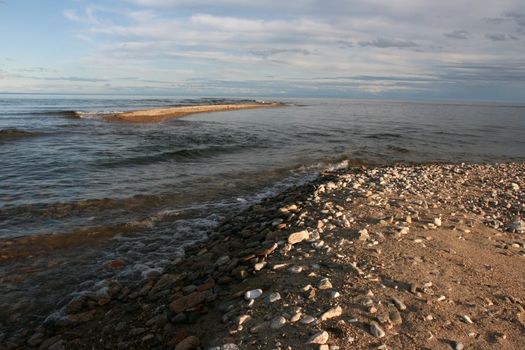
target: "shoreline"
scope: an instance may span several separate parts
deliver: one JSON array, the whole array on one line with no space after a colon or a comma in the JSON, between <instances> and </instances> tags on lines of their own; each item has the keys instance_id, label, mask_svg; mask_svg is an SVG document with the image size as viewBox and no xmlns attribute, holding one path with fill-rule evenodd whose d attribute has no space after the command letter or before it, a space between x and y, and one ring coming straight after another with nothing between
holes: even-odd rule
<instances>
[{"instance_id":1,"label":"shoreline","mask_svg":"<svg viewBox=\"0 0 525 350\"><path fill-rule=\"evenodd\" d=\"M282 107L286 106L285 104L275 103L244 103L242 104L223 104L209 105L187 106L183 106L133 111L118 113L107 116L103 119L110 121L130 122L139 123L154 123L161 122L166 120L180 118L188 115L200 113L218 112L260 108L269 108Z\"/></svg>"},{"instance_id":2,"label":"shoreline","mask_svg":"<svg viewBox=\"0 0 525 350\"><path fill-rule=\"evenodd\" d=\"M525 292L521 286L525 283L525 253L523 213L525 206L525 163L500 164L447 164L364 166L322 173L318 179L269 198L224 222L210 234L207 242L197 243L188 249L184 258L175 262L162 273L153 273L134 289L109 280L99 291L80 296L66 305L61 316L51 317L38 329L29 329L6 341L6 348L83 349L106 345L114 348L197 349L200 343L202 349L286 348L301 349L391 348L416 349L422 348L455 349L472 346L480 349L517 347L523 340L522 330L525 325Z\"/></svg>"}]
</instances>

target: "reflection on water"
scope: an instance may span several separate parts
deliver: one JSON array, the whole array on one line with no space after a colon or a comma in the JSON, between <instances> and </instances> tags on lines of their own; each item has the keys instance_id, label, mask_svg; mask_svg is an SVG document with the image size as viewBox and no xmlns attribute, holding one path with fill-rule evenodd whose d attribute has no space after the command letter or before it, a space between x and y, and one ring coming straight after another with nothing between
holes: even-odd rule
<instances>
[{"instance_id":1,"label":"reflection on water","mask_svg":"<svg viewBox=\"0 0 525 350\"><path fill-rule=\"evenodd\" d=\"M202 114L156 124L131 124L106 122L97 117L97 112L119 111L201 103L233 102L218 99L120 98L115 99L0 96L0 292L3 296L0 307L9 311L11 328L25 322L38 321L62 305L69 294L80 289L88 289L98 281L109 277L132 281L150 269L160 268L181 253L183 245L205 238L206 231L221 219L266 196L313 177L319 169L345 160L384 163L399 161L421 162L436 161L505 161L525 159L525 106L417 103L378 101L313 100L289 100L290 107ZM125 262L125 267L116 271L107 268L107 262L117 258ZM41 310L29 319L30 310Z\"/></svg>"}]
</instances>

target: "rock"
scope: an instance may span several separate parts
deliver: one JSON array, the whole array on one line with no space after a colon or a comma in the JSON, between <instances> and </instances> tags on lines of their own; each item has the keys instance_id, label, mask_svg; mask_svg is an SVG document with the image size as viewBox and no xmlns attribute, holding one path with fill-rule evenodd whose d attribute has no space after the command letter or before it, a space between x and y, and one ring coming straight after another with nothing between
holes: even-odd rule
<instances>
[{"instance_id":1,"label":"rock","mask_svg":"<svg viewBox=\"0 0 525 350\"><path fill-rule=\"evenodd\" d=\"M392 297L392 300L397 308L401 311L407 310L405 309L407 308L406 306L402 300L398 298L394 297Z\"/></svg>"},{"instance_id":2,"label":"rock","mask_svg":"<svg viewBox=\"0 0 525 350\"><path fill-rule=\"evenodd\" d=\"M267 262L265 261L257 263L254 266L254 270L257 271L259 271L263 269L267 264Z\"/></svg>"},{"instance_id":3,"label":"rock","mask_svg":"<svg viewBox=\"0 0 525 350\"><path fill-rule=\"evenodd\" d=\"M308 240L309 238L309 232L306 230L302 230L304 231L300 231L290 234L288 237L288 243L292 245L296 244L305 240Z\"/></svg>"},{"instance_id":4,"label":"rock","mask_svg":"<svg viewBox=\"0 0 525 350\"><path fill-rule=\"evenodd\" d=\"M365 241L370 238L368 231L365 227L364 229L358 231L358 240L361 241Z\"/></svg>"},{"instance_id":5,"label":"rock","mask_svg":"<svg viewBox=\"0 0 525 350\"><path fill-rule=\"evenodd\" d=\"M270 326L270 323L268 322L262 322L255 326L250 329L250 333L254 334L258 333L262 331Z\"/></svg>"},{"instance_id":6,"label":"rock","mask_svg":"<svg viewBox=\"0 0 525 350\"><path fill-rule=\"evenodd\" d=\"M302 315L300 312L299 312L295 313L295 314L291 316L290 321L291 323L295 323L295 322L299 321Z\"/></svg>"},{"instance_id":7,"label":"rock","mask_svg":"<svg viewBox=\"0 0 525 350\"><path fill-rule=\"evenodd\" d=\"M200 346L200 340L198 337L194 336L189 336L183 340L175 346L175 350L188 350L195 349Z\"/></svg>"},{"instance_id":8,"label":"rock","mask_svg":"<svg viewBox=\"0 0 525 350\"><path fill-rule=\"evenodd\" d=\"M273 329L279 329L283 327L286 323L287 322L285 318L282 316L278 316L271 321L270 327Z\"/></svg>"},{"instance_id":9,"label":"rock","mask_svg":"<svg viewBox=\"0 0 525 350\"><path fill-rule=\"evenodd\" d=\"M373 320L370 324L370 330L371 334L378 338L381 338L385 336L385 334L384 330L380 327L378 323L374 321Z\"/></svg>"},{"instance_id":10,"label":"rock","mask_svg":"<svg viewBox=\"0 0 525 350\"><path fill-rule=\"evenodd\" d=\"M320 318L321 321L324 321L328 319L340 316L342 313L342 308L339 306L338 306L328 310L321 315Z\"/></svg>"},{"instance_id":11,"label":"rock","mask_svg":"<svg viewBox=\"0 0 525 350\"><path fill-rule=\"evenodd\" d=\"M442 221L441 218L437 217L439 218L434 218L433 223L436 227L440 227L442 225Z\"/></svg>"},{"instance_id":12,"label":"rock","mask_svg":"<svg viewBox=\"0 0 525 350\"><path fill-rule=\"evenodd\" d=\"M525 223L521 220L515 220L508 226L509 231L514 232L521 233L525 232Z\"/></svg>"},{"instance_id":13,"label":"rock","mask_svg":"<svg viewBox=\"0 0 525 350\"><path fill-rule=\"evenodd\" d=\"M397 309L393 308L392 308L389 313L389 315L388 313L389 319L393 325L398 325L402 324L402 318L400 314Z\"/></svg>"},{"instance_id":14,"label":"rock","mask_svg":"<svg viewBox=\"0 0 525 350\"><path fill-rule=\"evenodd\" d=\"M291 267L288 270L289 272L294 273L301 273L303 271L303 267L298 265L295 265Z\"/></svg>"},{"instance_id":15,"label":"rock","mask_svg":"<svg viewBox=\"0 0 525 350\"><path fill-rule=\"evenodd\" d=\"M468 315L463 315L462 318L463 321L468 324L472 324L474 323Z\"/></svg>"},{"instance_id":16,"label":"rock","mask_svg":"<svg viewBox=\"0 0 525 350\"><path fill-rule=\"evenodd\" d=\"M462 350L464 349L464 345L460 342L455 342L455 350Z\"/></svg>"},{"instance_id":17,"label":"rock","mask_svg":"<svg viewBox=\"0 0 525 350\"><path fill-rule=\"evenodd\" d=\"M336 298L340 297L340 293L336 291L332 291L334 292L331 292L330 296L332 299L336 299Z\"/></svg>"},{"instance_id":18,"label":"rock","mask_svg":"<svg viewBox=\"0 0 525 350\"><path fill-rule=\"evenodd\" d=\"M279 293L277 292L272 292L274 293L270 293L267 298L266 301L268 304L275 302L282 299Z\"/></svg>"},{"instance_id":19,"label":"rock","mask_svg":"<svg viewBox=\"0 0 525 350\"><path fill-rule=\"evenodd\" d=\"M239 348L236 344L230 343L224 345L219 349L222 350L239 350Z\"/></svg>"},{"instance_id":20,"label":"rock","mask_svg":"<svg viewBox=\"0 0 525 350\"><path fill-rule=\"evenodd\" d=\"M244 266L238 266L231 271L231 276L235 277L238 281L242 281L248 277L248 272L246 267Z\"/></svg>"},{"instance_id":21,"label":"rock","mask_svg":"<svg viewBox=\"0 0 525 350\"><path fill-rule=\"evenodd\" d=\"M190 294L177 299L170 303L169 308L174 313L180 313L205 301L207 296L207 292L194 292Z\"/></svg>"},{"instance_id":22,"label":"rock","mask_svg":"<svg viewBox=\"0 0 525 350\"><path fill-rule=\"evenodd\" d=\"M250 315L241 315L236 319L235 324L238 326L242 325L252 319Z\"/></svg>"},{"instance_id":23,"label":"rock","mask_svg":"<svg viewBox=\"0 0 525 350\"><path fill-rule=\"evenodd\" d=\"M309 344L317 344L321 345L325 344L328 340L329 339L329 335L328 332L324 331L317 333L310 337L306 343Z\"/></svg>"},{"instance_id":24,"label":"rock","mask_svg":"<svg viewBox=\"0 0 525 350\"><path fill-rule=\"evenodd\" d=\"M309 315L304 315L300 322L300 323L305 324L309 324L315 322L316 320L315 318Z\"/></svg>"},{"instance_id":25,"label":"rock","mask_svg":"<svg viewBox=\"0 0 525 350\"><path fill-rule=\"evenodd\" d=\"M256 289L248 291L247 291L244 296L244 297L246 300L255 299L259 298L263 293L264 292L260 289Z\"/></svg>"},{"instance_id":26,"label":"rock","mask_svg":"<svg viewBox=\"0 0 525 350\"><path fill-rule=\"evenodd\" d=\"M329 279L328 278L324 278L319 282L318 287L321 290L331 289L332 287L332 285Z\"/></svg>"},{"instance_id":27,"label":"rock","mask_svg":"<svg viewBox=\"0 0 525 350\"><path fill-rule=\"evenodd\" d=\"M41 343L42 343L44 335L43 333L37 332L36 332L27 340L27 344L33 347L35 347Z\"/></svg>"},{"instance_id":28,"label":"rock","mask_svg":"<svg viewBox=\"0 0 525 350\"><path fill-rule=\"evenodd\" d=\"M254 253L258 256L267 256L274 252L277 249L278 245L277 243L269 243L265 244L258 250Z\"/></svg>"},{"instance_id":29,"label":"rock","mask_svg":"<svg viewBox=\"0 0 525 350\"><path fill-rule=\"evenodd\" d=\"M230 257L228 256L221 256L220 259L219 257L215 263L216 266L221 266L226 264L230 262Z\"/></svg>"}]
</instances>

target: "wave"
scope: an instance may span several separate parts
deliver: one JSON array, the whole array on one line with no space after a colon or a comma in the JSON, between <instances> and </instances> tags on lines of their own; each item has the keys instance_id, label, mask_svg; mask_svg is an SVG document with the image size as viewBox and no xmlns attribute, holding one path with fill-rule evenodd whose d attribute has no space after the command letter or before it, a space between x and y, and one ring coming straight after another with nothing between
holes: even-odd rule
<instances>
[{"instance_id":1,"label":"wave","mask_svg":"<svg viewBox=\"0 0 525 350\"><path fill-rule=\"evenodd\" d=\"M372 139L380 139L397 138L401 138L402 136L401 134L391 133L375 133L377 134L372 134L364 136L365 138Z\"/></svg>"},{"instance_id":2,"label":"wave","mask_svg":"<svg viewBox=\"0 0 525 350\"><path fill-rule=\"evenodd\" d=\"M99 165L107 167L114 167L140 165L145 165L162 162L179 161L189 161L201 158L207 158L216 156L225 153L232 153L249 148L253 148L253 145L220 146L216 145L202 148L190 148L164 152L148 155L118 159L114 160L102 161Z\"/></svg>"}]
</instances>

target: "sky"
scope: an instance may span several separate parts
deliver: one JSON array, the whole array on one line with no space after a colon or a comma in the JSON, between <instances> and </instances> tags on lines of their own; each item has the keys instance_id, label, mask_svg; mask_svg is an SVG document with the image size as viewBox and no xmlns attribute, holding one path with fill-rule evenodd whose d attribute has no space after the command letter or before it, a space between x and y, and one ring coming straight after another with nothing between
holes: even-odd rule
<instances>
[{"instance_id":1,"label":"sky","mask_svg":"<svg viewBox=\"0 0 525 350\"><path fill-rule=\"evenodd\" d=\"M525 101L525 0L305 0L111 0L0 0L0 92L17 93L75 93L195 96L330 97L434 100Z\"/></svg>"}]
</instances>

